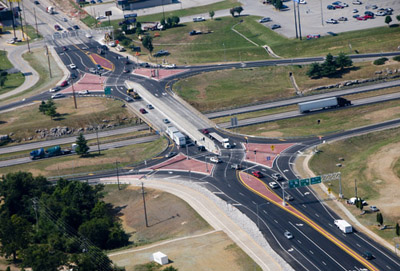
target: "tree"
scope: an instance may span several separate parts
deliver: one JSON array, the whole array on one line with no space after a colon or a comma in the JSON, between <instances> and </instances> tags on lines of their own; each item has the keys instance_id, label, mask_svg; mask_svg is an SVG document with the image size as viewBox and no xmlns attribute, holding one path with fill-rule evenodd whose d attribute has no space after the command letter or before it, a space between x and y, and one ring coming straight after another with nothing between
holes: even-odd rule
<instances>
[{"instance_id":1,"label":"tree","mask_svg":"<svg viewBox=\"0 0 400 271\"><path fill-rule=\"evenodd\" d=\"M145 36L142 42L142 44L149 52L151 54L154 48L152 42L152 37L149 36Z\"/></svg>"},{"instance_id":2,"label":"tree","mask_svg":"<svg viewBox=\"0 0 400 271\"><path fill-rule=\"evenodd\" d=\"M54 250L47 244L36 244L29 247L23 251L23 262L24 266L32 267L32 271L49 271L58 270L58 266L59 267L67 262L67 258L65 254L60 251Z\"/></svg>"},{"instance_id":3,"label":"tree","mask_svg":"<svg viewBox=\"0 0 400 271\"><path fill-rule=\"evenodd\" d=\"M336 72L336 67L337 69L336 63L332 55L332 54L329 53L325 58L324 64L323 62L322 65L322 70L321 75L324 76L331 76L335 74Z\"/></svg>"},{"instance_id":4,"label":"tree","mask_svg":"<svg viewBox=\"0 0 400 271\"><path fill-rule=\"evenodd\" d=\"M397 237L398 236L400 236L400 228L399 223L396 223L396 228L395 229Z\"/></svg>"},{"instance_id":5,"label":"tree","mask_svg":"<svg viewBox=\"0 0 400 271\"><path fill-rule=\"evenodd\" d=\"M275 8L279 10L283 7L283 4L281 0L276 0L274 4Z\"/></svg>"},{"instance_id":6,"label":"tree","mask_svg":"<svg viewBox=\"0 0 400 271\"><path fill-rule=\"evenodd\" d=\"M172 18L172 22L174 27L178 25L179 25L180 19L178 16L173 16Z\"/></svg>"},{"instance_id":7,"label":"tree","mask_svg":"<svg viewBox=\"0 0 400 271\"><path fill-rule=\"evenodd\" d=\"M307 75L311 78L317 78L321 77L321 66L317 63L312 63L310 66L309 70L307 71Z\"/></svg>"},{"instance_id":8,"label":"tree","mask_svg":"<svg viewBox=\"0 0 400 271\"><path fill-rule=\"evenodd\" d=\"M396 18L400 23L400 15L397 15Z\"/></svg>"},{"instance_id":9,"label":"tree","mask_svg":"<svg viewBox=\"0 0 400 271\"><path fill-rule=\"evenodd\" d=\"M52 119L58 115L58 114L55 107L49 107L46 111L46 113L44 113Z\"/></svg>"},{"instance_id":10,"label":"tree","mask_svg":"<svg viewBox=\"0 0 400 271\"><path fill-rule=\"evenodd\" d=\"M0 86L3 87L5 83L5 82L7 79L7 73L8 75L7 71L0 70Z\"/></svg>"},{"instance_id":11,"label":"tree","mask_svg":"<svg viewBox=\"0 0 400 271\"><path fill-rule=\"evenodd\" d=\"M235 18L235 12L234 8L231 8L229 11L233 18L234 16Z\"/></svg>"},{"instance_id":12,"label":"tree","mask_svg":"<svg viewBox=\"0 0 400 271\"><path fill-rule=\"evenodd\" d=\"M336 61L336 66L342 70L346 67L348 67L352 66L353 63L350 57L347 56L347 55L342 52L340 52L335 61Z\"/></svg>"},{"instance_id":13,"label":"tree","mask_svg":"<svg viewBox=\"0 0 400 271\"><path fill-rule=\"evenodd\" d=\"M77 265L72 269L75 271L90 271L97 270L108 271L112 271L113 269L111 265L111 261L99 248L91 246L92 247L87 248L87 251L78 255L74 254L71 258L71 262L73 262Z\"/></svg>"},{"instance_id":14,"label":"tree","mask_svg":"<svg viewBox=\"0 0 400 271\"><path fill-rule=\"evenodd\" d=\"M213 18L215 14L215 13L212 9L209 13L210 18L213 20Z\"/></svg>"},{"instance_id":15,"label":"tree","mask_svg":"<svg viewBox=\"0 0 400 271\"><path fill-rule=\"evenodd\" d=\"M44 115L47 109L47 106L45 101L41 101L41 104L39 106L39 112L43 113Z\"/></svg>"},{"instance_id":16,"label":"tree","mask_svg":"<svg viewBox=\"0 0 400 271\"><path fill-rule=\"evenodd\" d=\"M121 27L121 30L126 33L128 29L128 26L125 24L124 23Z\"/></svg>"},{"instance_id":17,"label":"tree","mask_svg":"<svg viewBox=\"0 0 400 271\"><path fill-rule=\"evenodd\" d=\"M140 22L136 22L136 30L137 28L136 32L139 34L142 34L143 32L141 26L142 26Z\"/></svg>"},{"instance_id":18,"label":"tree","mask_svg":"<svg viewBox=\"0 0 400 271\"><path fill-rule=\"evenodd\" d=\"M165 268L161 271L178 271L178 269L172 266L169 266Z\"/></svg>"},{"instance_id":19,"label":"tree","mask_svg":"<svg viewBox=\"0 0 400 271\"><path fill-rule=\"evenodd\" d=\"M381 212L377 213L377 221L379 224L380 225L384 224L383 223L383 217L381 213L379 213Z\"/></svg>"},{"instance_id":20,"label":"tree","mask_svg":"<svg viewBox=\"0 0 400 271\"><path fill-rule=\"evenodd\" d=\"M234 10L237 14L238 12L239 17L240 15L240 14L243 10L244 9L240 6L236 7L235 6Z\"/></svg>"},{"instance_id":21,"label":"tree","mask_svg":"<svg viewBox=\"0 0 400 271\"><path fill-rule=\"evenodd\" d=\"M392 21L392 19L390 15L387 15L385 18L385 23L388 24L388 27L389 25Z\"/></svg>"},{"instance_id":22,"label":"tree","mask_svg":"<svg viewBox=\"0 0 400 271\"><path fill-rule=\"evenodd\" d=\"M88 144L87 146L87 141L82 133L81 132L77 138L76 142L77 146L75 150L77 154L83 156L87 154L89 149Z\"/></svg>"},{"instance_id":23,"label":"tree","mask_svg":"<svg viewBox=\"0 0 400 271\"><path fill-rule=\"evenodd\" d=\"M167 20L167 24L168 28L169 28L173 26L173 22L171 17L168 17Z\"/></svg>"}]
</instances>

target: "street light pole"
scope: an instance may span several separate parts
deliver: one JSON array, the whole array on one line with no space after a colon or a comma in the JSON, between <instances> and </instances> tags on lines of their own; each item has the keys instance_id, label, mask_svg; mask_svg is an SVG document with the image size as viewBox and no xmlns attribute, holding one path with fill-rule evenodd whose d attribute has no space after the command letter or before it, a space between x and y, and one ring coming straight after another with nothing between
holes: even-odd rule
<instances>
[{"instance_id":1,"label":"street light pole","mask_svg":"<svg viewBox=\"0 0 400 271\"><path fill-rule=\"evenodd\" d=\"M117 178L118 190L120 190L119 176L119 172L118 167L119 162L116 160L115 164L116 162L116 168Z\"/></svg>"}]
</instances>

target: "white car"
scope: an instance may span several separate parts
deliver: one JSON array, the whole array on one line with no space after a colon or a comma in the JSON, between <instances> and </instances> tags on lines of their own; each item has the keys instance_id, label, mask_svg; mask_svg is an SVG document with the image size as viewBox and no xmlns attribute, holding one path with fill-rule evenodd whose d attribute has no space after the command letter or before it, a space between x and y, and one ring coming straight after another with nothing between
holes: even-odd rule
<instances>
[{"instance_id":1,"label":"white car","mask_svg":"<svg viewBox=\"0 0 400 271\"><path fill-rule=\"evenodd\" d=\"M96 20L100 20L105 19L107 18L104 16L98 16L97 15Z\"/></svg>"},{"instance_id":2,"label":"white car","mask_svg":"<svg viewBox=\"0 0 400 271\"><path fill-rule=\"evenodd\" d=\"M338 22L338 21L334 19L330 19L326 21L326 23L331 24L337 24Z\"/></svg>"},{"instance_id":3,"label":"white car","mask_svg":"<svg viewBox=\"0 0 400 271\"><path fill-rule=\"evenodd\" d=\"M52 92L56 92L60 90L60 87L56 86L56 87L50 89L49 92L54 93Z\"/></svg>"},{"instance_id":4,"label":"white car","mask_svg":"<svg viewBox=\"0 0 400 271\"><path fill-rule=\"evenodd\" d=\"M15 40L11 39L6 41L8 42L6 43L10 44L14 44L15 42Z\"/></svg>"},{"instance_id":5,"label":"white car","mask_svg":"<svg viewBox=\"0 0 400 271\"><path fill-rule=\"evenodd\" d=\"M272 21L271 20L271 18L269 17L265 17L261 19L260 18L259 23L264 23Z\"/></svg>"},{"instance_id":6,"label":"white car","mask_svg":"<svg viewBox=\"0 0 400 271\"><path fill-rule=\"evenodd\" d=\"M353 12L354 13L358 13L359 12L358 9L353 9L352 13Z\"/></svg>"},{"instance_id":7,"label":"white car","mask_svg":"<svg viewBox=\"0 0 400 271\"><path fill-rule=\"evenodd\" d=\"M92 35L89 33L88 33L84 36L87 36L85 37L89 39L92 38Z\"/></svg>"},{"instance_id":8,"label":"white car","mask_svg":"<svg viewBox=\"0 0 400 271\"><path fill-rule=\"evenodd\" d=\"M64 97L64 95L60 93L55 93L57 94L52 95L51 98L54 99Z\"/></svg>"},{"instance_id":9,"label":"white car","mask_svg":"<svg viewBox=\"0 0 400 271\"><path fill-rule=\"evenodd\" d=\"M304 0L299 0L299 4L306 4L308 3Z\"/></svg>"},{"instance_id":10,"label":"white car","mask_svg":"<svg viewBox=\"0 0 400 271\"><path fill-rule=\"evenodd\" d=\"M75 64L71 64L69 65L70 69L76 69L76 65Z\"/></svg>"},{"instance_id":11,"label":"white car","mask_svg":"<svg viewBox=\"0 0 400 271\"><path fill-rule=\"evenodd\" d=\"M198 22L205 21L205 18L203 17L195 17L194 19L193 17L193 22Z\"/></svg>"},{"instance_id":12,"label":"white car","mask_svg":"<svg viewBox=\"0 0 400 271\"><path fill-rule=\"evenodd\" d=\"M78 94L81 95L86 95L91 93L87 90L81 90L83 91L79 91Z\"/></svg>"},{"instance_id":13,"label":"white car","mask_svg":"<svg viewBox=\"0 0 400 271\"><path fill-rule=\"evenodd\" d=\"M165 64L161 66L164 68L167 69L175 69L176 68L176 64Z\"/></svg>"},{"instance_id":14,"label":"white car","mask_svg":"<svg viewBox=\"0 0 400 271\"><path fill-rule=\"evenodd\" d=\"M272 188L274 189L279 187L277 183L273 181L271 182L269 182L268 185Z\"/></svg>"},{"instance_id":15,"label":"white car","mask_svg":"<svg viewBox=\"0 0 400 271\"><path fill-rule=\"evenodd\" d=\"M293 237L293 235L288 231L287 230L284 234L284 236L288 239L292 239Z\"/></svg>"},{"instance_id":16,"label":"white car","mask_svg":"<svg viewBox=\"0 0 400 271\"><path fill-rule=\"evenodd\" d=\"M210 161L214 163L220 163L221 161L218 157L214 156L212 157L210 157Z\"/></svg>"},{"instance_id":17,"label":"white car","mask_svg":"<svg viewBox=\"0 0 400 271\"><path fill-rule=\"evenodd\" d=\"M372 205L369 207L372 212L376 212L380 210L376 207L377 206Z\"/></svg>"}]
</instances>

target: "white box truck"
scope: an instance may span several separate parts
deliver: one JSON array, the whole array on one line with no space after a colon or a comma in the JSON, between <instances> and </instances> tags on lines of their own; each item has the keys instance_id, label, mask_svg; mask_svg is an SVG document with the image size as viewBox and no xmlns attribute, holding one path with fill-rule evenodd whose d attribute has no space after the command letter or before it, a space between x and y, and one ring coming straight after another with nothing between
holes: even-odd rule
<instances>
[{"instance_id":1,"label":"white box truck","mask_svg":"<svg viewBox=\"0 0 400 271\"><path fill-rule=\"evenodd\" d=\"M315 110L323 109L328 108L334 108L348 106L352 105L350 101L344 98L340 97L330 97L332 98L327 98L318 100L303 102L298 104L300 113L306 113Z\"/></svg>"},{"instance_id":2,"label":"white box truck","mask_svg":"<svg viewBox=\"0 0 400 271\"><path fill-rule=\"evenodd\" d=\"M173 139L175 143L179 146L185 146L186 144L186 138L181 132L177 132L173 134Z\"/></svg>"},{"instance_id":3,"label":"white box truck","mask_svg":"<svg viewBox=\"0 0 400 271\"><path fill-rule=\"evenodd\" d=\"M211 138L212 137L213 138L222 144L223 147L227 149L232 148L232 144L231 146L229 139L228 138L224 138L218 134L213 132L209 134Z\"/></svg>"},{"instance_id":4,"label":"white box truck","mask_svg":"<svg viewBox=\"0 0 400 271\"><path fill-rule=\"evenodd\" d=\"M351 225L346 221L341 219L336 219L338 220L334 220L334 224L344 233L351 233L353 230Z\"/></svg>"}]
</instances>

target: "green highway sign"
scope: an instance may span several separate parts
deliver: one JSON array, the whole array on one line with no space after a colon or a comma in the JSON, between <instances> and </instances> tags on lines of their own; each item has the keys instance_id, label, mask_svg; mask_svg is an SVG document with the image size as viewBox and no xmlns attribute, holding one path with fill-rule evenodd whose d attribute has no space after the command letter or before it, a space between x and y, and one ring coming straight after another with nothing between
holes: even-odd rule
<instances>
[{"instance_id":1,"label":"green highway sign","mask_svg":"<svg viewBox=\"0 0 400 271\"><path fill-rule=\"evenodd\" d=\"M314 177L310 178L311 184L311 185L321 183L321 176L316 176L318 177Z\"/></svg>"},{"instance_id":2,"label":"green highway sign","mask_svg":"<svg viewBox=\"0 0 400 271\"><path fill-rule=\"evenodd\" d=\"M107 95L111 95L111 88L110 87L106 87L105 89L104 87L104 94Z\"/></svg>"},{"instance_id":3,"label":"green highway sign","mask_svg":"<svg viewBox=\"0 0 400 271\"><path fill-rule=\"evenodd\" d=\"M310 185L310 179L306 178L307 179L300 179L300 185L301 187Z\"/></svg>"},{"instance_id":4,"label":"green highway sign","mask_svg":"<svg viewBox=\"0 0 400 271\"><path fill-rule=\"evenodd\" d=\"M300 184L299 179L295 179L293 180L289 180L289 188L295 188L300 186Z\"/></svg>"}]
</instances>

